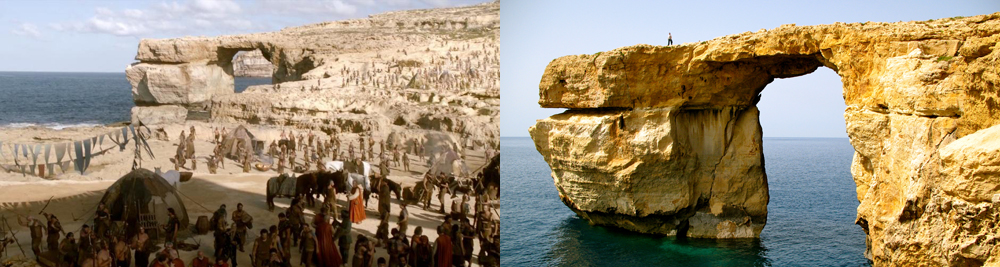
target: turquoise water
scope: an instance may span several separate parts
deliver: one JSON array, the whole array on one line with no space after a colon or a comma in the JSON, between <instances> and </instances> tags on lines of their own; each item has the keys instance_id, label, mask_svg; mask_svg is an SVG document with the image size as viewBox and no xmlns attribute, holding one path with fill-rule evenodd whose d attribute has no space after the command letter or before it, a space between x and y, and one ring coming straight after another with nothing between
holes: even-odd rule
<instances>
[{"instance_id":1,"label":"turquoise water","mask_svg":"<svg viewBox=\"0 0 1000 267\"><path fill-rule=\"evenodd\" d=\"M130 120L130 109L134 106L130 85L124 73L65 73L43 72L0 72L0 127L22 127L36 125L58 129L70 126L96 125L113 123ZM247 78L237 77L235 81L235 92L242 92L247 86L259 84L270 84L270 78Z\"/></svg>"},{"instance_id":2,"label":"turquoise water","mask_svg":"<svg viewBox=\"0 0 1000 267\"><path fill-rule=\"evenodd\" d=\"M858 203L850 170L853 149L846 138L764 138L765 163L771 197L767 224L759 239L729 240L682 239L639 235L611 228L592 226L580 219L559 200L547 166L529 138L501 138L502 155L500 212L503 223L501 238L501 265L506 266L869 266L864 256L864 233L854 222Z\"/></svg>"}]
</instances>

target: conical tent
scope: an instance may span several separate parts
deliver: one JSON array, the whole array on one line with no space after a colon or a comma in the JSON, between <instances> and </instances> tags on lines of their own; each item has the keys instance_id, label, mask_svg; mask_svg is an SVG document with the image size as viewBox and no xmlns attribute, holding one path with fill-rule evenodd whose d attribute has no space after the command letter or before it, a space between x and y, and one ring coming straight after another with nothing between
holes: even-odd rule
<instances>
[{"instance_id":1,"label":"conical tent","mask_svg":"<svg viewBox=\"0 0 1000 267\"><path fill-rule=\"evenodd\" d=\"M157 225L163 225L167 223L168 217L167 208L173 208L178 218L182 229L187 227L189 220L185 207L178 193L165 179L147 169L136 169L122 177L108 188L101 200L106 205L110 212L112 221L124 221L126 238L130 238L137 234L140 223L140 215L146 215L143 217L155 217Z\"/></svg>"},{"instance_id":2,"label":"conical tent","mask_svg":"<svg viewBox=\"0 0 1000 267\"><path fill-rule=\"evenodd\" d=\"M254 136L246 127L241 125L229 132L223 139L223 146L224 156L232 158L237 158L240 156L238 153L241 147L246 150L253 152L254 148L253 144L255 140Z\"/></svg>"}]
</instances>

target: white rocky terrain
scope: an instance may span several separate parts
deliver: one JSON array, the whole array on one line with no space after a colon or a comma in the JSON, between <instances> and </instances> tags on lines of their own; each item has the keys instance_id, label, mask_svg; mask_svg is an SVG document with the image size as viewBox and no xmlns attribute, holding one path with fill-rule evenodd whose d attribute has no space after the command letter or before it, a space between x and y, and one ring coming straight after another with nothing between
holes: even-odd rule
<instances>
[{"instance_id":1,"label":"white rocky terrain","mask_svg":"<svg viewBox=\"0 0 1000 267\"><path fill-rule=\"evenodd\" d=\"M128 67L126 71L137 107L133 111L133 117L149 124L166 124L183 122L186 118L175 112L166 113L151 111L156 109L169 110L210 111L210 122L260 124L322 131L328 133L367 135L380 139L392 138L391 142L422 142L427 136L443 134L461 149L469 147L497 146L499 131L495 121L499 111L499 2L465 7L391 12L363 19L329 22L284 29L278 32L214 37L191 37L140 41L137 57L138 62ZM272 85L255 86L238 95L233 91L234 68L233 58L239 51L257 51L273 65Z\"/></svg>"}]
</instances>

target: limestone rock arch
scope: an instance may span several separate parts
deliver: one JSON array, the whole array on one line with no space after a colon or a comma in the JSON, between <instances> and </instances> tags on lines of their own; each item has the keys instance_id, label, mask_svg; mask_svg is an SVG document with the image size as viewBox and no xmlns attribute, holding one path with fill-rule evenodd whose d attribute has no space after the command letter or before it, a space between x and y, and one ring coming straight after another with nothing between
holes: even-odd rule
<instances>
[{"instance_id":1,"label":"limestone rock arch","mask_svg":"<svg viewBox=\"0 0 1000 267\"><path fill-rule=\"evenodd\" d=\"M552 176L563 202L585 219L600 225L608 225L644 233L709 238L757 238L766 223L768 193L756 103L763 88L774 79L805 75L823 66L834 70L842 78L847 132L856 151L851 168L859 201L857 224L867 233L868 257L878 265L977 265L1000 262L995 231L1000 217L1000 156L1000 118L998 67L1000 63L1000 12L988 15L917 22L836 24L812 26L784 25L778 28L721 37L709 41L672 46L637 45L589 55L568 56L555 59L547 67L539 85L539 105L546 108L568 108L566 112L538 121L529 131L538 150L552 169Z\"/></svg>"}]
</instances>

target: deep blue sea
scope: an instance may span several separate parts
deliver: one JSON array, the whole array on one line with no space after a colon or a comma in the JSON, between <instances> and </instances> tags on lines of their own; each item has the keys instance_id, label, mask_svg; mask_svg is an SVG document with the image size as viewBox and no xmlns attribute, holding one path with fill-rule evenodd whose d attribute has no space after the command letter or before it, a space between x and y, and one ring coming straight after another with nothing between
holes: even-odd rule
<instances>
[{"instance_id":1,"label":"deep blue sea","mask_svg":"<svg viewBox=\"0 0 1000 267\"><path fill-rule=\"evenodd\" d=\"M765 165L769 183L770 197L768 220L760 239L727 240L679 239L668 237L652 237L591 225L579 218L560 201L550 175L550 170L529 138L501 138L501 196L498 211L501 216L501 266L870 266L864 255L865 237L860 227L854 224L858 203L850 168L854 151L847 138L764 138Z\"/></svg>"},{"instance_id":2,"label":"deep blue sea","mask_svg":"<svg viewBox=\"0 0 1000 267\"><path fill-rule=\"evenodd\" d=\"M130 109L134 106L130 86L123 71L119 73L65 73L43 72L0 72L0 127L22 127L36 125L59 129L69 126L94 125L106 124L130 120ZM238 78L234 79L236 91L241 92L250 85L271 83L270 78Z\"/></svg>"}]
</instances>

